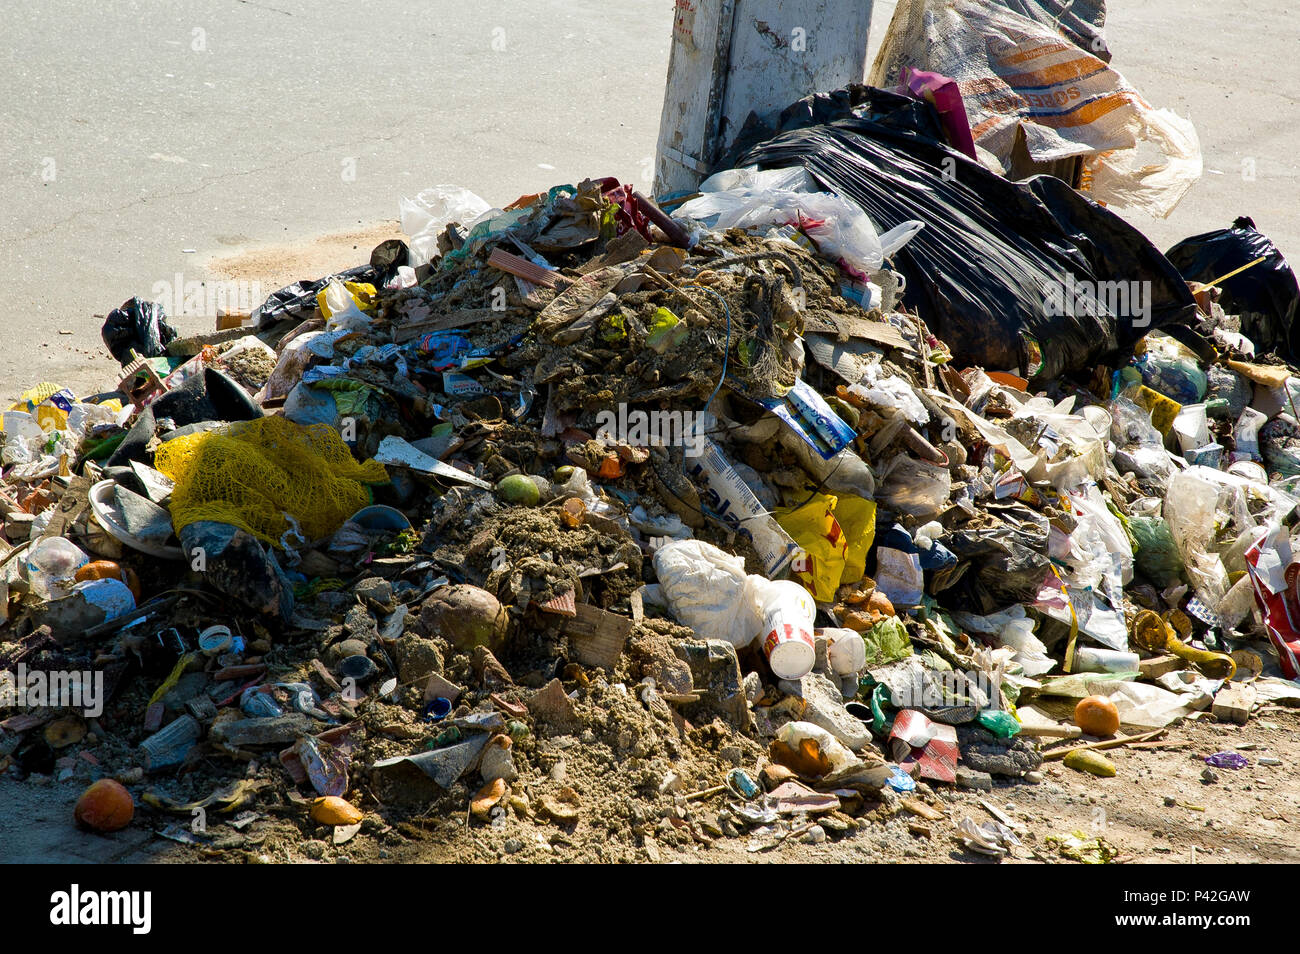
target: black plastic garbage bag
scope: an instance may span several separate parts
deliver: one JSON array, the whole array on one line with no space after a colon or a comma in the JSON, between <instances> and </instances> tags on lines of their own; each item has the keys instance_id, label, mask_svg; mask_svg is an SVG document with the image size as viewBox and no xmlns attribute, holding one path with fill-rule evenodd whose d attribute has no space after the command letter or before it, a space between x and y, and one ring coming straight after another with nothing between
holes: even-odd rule
<instances>
[{"instance_id":1,"label":"black plastic garbage bag","mask_svg":"<svg viewBox=\"0 0 1300 954\"><path fill-rule=\"evenodd\" d=\"M373 249L368 263L314 280L297 281L274 292L253 311L249 320L260 329L265 329L284 319L306 319L316 310L318 293L325 288L332 277L344 282L352 281L372 284L379 288L396 276L399 267L408 264L409 250L405 243L396 238L381 243Z\"/></svg>"},{"instance_id":2,"label":"black plastic garbage bag","mask_svg":"<svg viewBox=\"0 0 1300 954\"><path fill-rule=\"evenodd\" d=\"M274 551L245 530L227 524L211 521L197 521L182 528L179 532L182 549L191 566L200 567L206 581L219 591L262 614L288 620L295 609L292 585L277 561Z\"/></svg>"},{"instance_id":3,"label":"black plastic garbage bag","mask_svg":"<svg viewBox=\"0 0 1300 954\"><path fill-rule=\"evenodd\" d=\"M177 330L168 322L162 305L135 297L109 313L101 329L101 337L111 354L120 364L125 365L131 360L130 352L134 350L139 357L159 357L166 354L166 346L178 336Z\"/></svg>"},{"instance_id":4,"label":"black plastic garbage bag","mask_svg":"<svg viewBox=\"0 0 1300 954\"><path fill-rule=\"evenodd\" d=\"M962 527L949 533L944 543L958 559L971 562L973 570L964 578L967 584L975 583L1000 606L1016 603L1034 604L1051 567L1048 551L1050 526L1045 518L1026 507L1000 508L1015 522L1001 521L990 524L986 519L995 516L990 509L981 525ZM977 610L991 612L987 605L980 605Z\"/></svg>"},{"instance_id":5,"label":"black plastic garbage bag","mask_svg":"<svg viewBox=\"0 0 1300 954\"><path fill-rule=\"evenodd\" d=\"M328 285L329 278L333 277L345 282L349 281L370 282L376 272L370 265L364 265L315 280L298 281L275 291L251 313L251 323L260 329L266 329L285 319L305 320L315 312L317 305L317 294Z\"/></svg>"},{"instance_id":6,"label":"black plastic garbage bag","mask_svg":"<svg viewBox=\"0 0 1300 954\"><path fill-rule=\"evenodd\" d=\"M1272 241L1256 229L1253 220L1244 216L1236 219L1231 228L1212 231L1183 240L1165 254L1185 279L1205 283L1211 282L1261 257L1263 261L1220 284L1222 291L1219 302L1226 313L1241 316L1241 332L1253 341L1260 351L1277 353L1294 363L1300 353L1300 333L1295 326L1300 317L1300 284L1295 273Z\"/></svg>"},{"instance_id":7,"label":"black plastic garbage bag","mask_svg":"<svg viewBox=\"0 0 1300 954\"><path fill-rule=\"evenodd\" d=\"M190 375L179 387L160 396L144 409L107 462L106 467L126 466L133 460L142 463L152 463L148 445L155 435L160 421L168 420L176 428L207 422L228 422L252 420L263 416L262 409L236 381L217 369L206 366L201 374Z\"/></svg>"},{"instance_id":8,"label":"black plastic garbage bag","mask_svg":"<svg viewBox=\"0 0 1300 954\"><path fill-rule=\"evenodd\" d=\"M908 280L904 303L914 308L961 362L998 370L1017 370L1038 384L1069 370L1080 370L1131 346L1149 331L1169 323L1189 323L1195 316L1195 302L1178 272L1142 234L1115 215L1053 177L1039 176L1020 183L1010 182L945 146L929 104L870 87L857 86L805 98L782 112L777 129L786 130L730 159L730 164L775 168L802 166L825 188L849 199L865 210L881 234L913 218L926 225L894 258L893 266ZM751 142L758 129L751 125L741 139Z\"/></svg>"}]
</instances>

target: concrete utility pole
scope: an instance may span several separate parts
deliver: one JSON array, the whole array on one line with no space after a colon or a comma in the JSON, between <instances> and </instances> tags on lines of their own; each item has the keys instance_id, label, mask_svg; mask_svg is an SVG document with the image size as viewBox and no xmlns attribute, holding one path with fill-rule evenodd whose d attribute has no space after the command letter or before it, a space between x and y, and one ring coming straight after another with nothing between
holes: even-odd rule
<instances>
[{"instance_id":1,"label":"concrete utility pole","mask_svg":"<svg viewBox=\"0 0 1300 954\"><path fill-rule=\"evenodd\" d=\"M762 114L779 110L805 95L863 81L873 0L676 0L672 47L658 145L654 191L657 196L694 189L738 134L751 110Z\"/></svg>"}]
</instances>

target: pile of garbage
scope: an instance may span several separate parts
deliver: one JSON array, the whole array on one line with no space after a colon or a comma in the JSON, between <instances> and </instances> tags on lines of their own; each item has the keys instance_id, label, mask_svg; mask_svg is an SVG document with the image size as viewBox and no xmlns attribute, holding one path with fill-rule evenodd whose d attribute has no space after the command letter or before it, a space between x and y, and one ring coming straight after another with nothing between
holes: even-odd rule
<instances>
[{"instance_id":1,"label":"pile of garbage","mask_svg":"<svg viewBox=\"0 0 1300 954\"><path fill-rule=\"evenodd\" d=\"M942 817L938 789L1032 783L1056 744L1075 746L1065 764L1103 776L1115 769L1098 751L1200 712L1244 723L1256 704L1300 702L1300 591L1291 539L1300 493L1300 377L1288 346L1300 291L1279 252L1245 220L1161 254L1131 226L1053 177L1013 183L952 147L930 101L857 86L800 103L693 195L653 200L610 178L557 186L497 209L463 190L440 186L403 203L404 241L385 242L358 268L280 289L238 327L183 339L156 304L135 299L108 315L102 338L124 368L113 390L84 397L41 383L3 414L0 768L13 776L116 781L124 810L77 812L91 828L144 823L165 837L215 850L249 848L272 817L312 839L397 838L441 818L508 832L507 852L535 848L537 831L649 852L742 837L753 851L844 837L905 810L923 821ZM973 851L1005 855L1013 831L965 819L952 834Z\"/></svg>"}]
</instances>

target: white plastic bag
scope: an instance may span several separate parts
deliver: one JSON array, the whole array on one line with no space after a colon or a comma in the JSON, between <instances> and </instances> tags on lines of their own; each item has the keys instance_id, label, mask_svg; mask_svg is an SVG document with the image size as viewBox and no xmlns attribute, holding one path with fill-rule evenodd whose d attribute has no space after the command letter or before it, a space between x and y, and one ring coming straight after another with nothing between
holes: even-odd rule
<instances>
[{"instance_id":1,"label":"white plastic bag","mask_svg":"<svg viewBox=\"0 0 1300 954\"><path fill-rule=\"evenodd\" d=\"M68 414L67 432L75 438L85 437L94 426L115 424L117 419L117 412L107 406L80 402L73 404Z\"/></svg>"},{"instance_id":2,"label":"white plastic bag","mask_svg":"<svg viewBox=\"0 0 1300 954\"><path fill-rule=\"evenodd\" d=\"M415 267L425 264L437 254L437 237L451 221L468 225L492 208L487 202L467 189L454 185L441 184L422 191L413 199L402 198L398 204L402 230L409 238L410 260L408 264Z\"/></svg>"},{"instance_id":3,"label":"white plastic bag","mask_svg":"<svg viewBox=\"0 0 1300 954\"><path fill-rule=\"evenodd\" d=\"M329 312L329 316L326 322L326 331L367 332L371 326L371 318L360 310L351 294L337 278L331 278L327 284L325 292L325 305Z\"/></svg>"},{"instance_id":4,"label":"white plastic bag","mask_svg":"<svg viewBox=\"0 0 1300 954\"><path fill-rule=\"evenodd\" d=\"M953 612L953 618L964 630L997 636L1002 645L1016 651L1013 660L1019 664L1027 676L1033 677L1047 673L1056 666L1056 661L1048 655L1046 647L1034 634L1035 622L1029 618L1023 605L1017 604L998 613L982 616L965 612Z\"/></svg>"},{"instance_id":5,"label":"white plastic bag","mask_svg":"<svg viewBox=\"0 0 1300 954\"><path fill-rule=\"evenodd\" d=\"M723 170L711 176L700 185L698 191L702 193L713 193L732 192L740 190L759 191L784 190L799 192L813 192L818 190L816 182L803 166L795 166L781 169L759 170L752 167L746 167Z\"/></svg>"},{"instance_id":6,"label":"white plastic bag","mask_svg":"<svg viewBox=\"0 0 1300 954\"><path fill-rule=\"evenodd\" d=\"M743 558L731 555L703 541L685 540L667 543L655 552L653 560L663 595L673 614L682 624L690 627L703 639L721 639L740 649L754 641L761 625L754 589L745 571Z\"/></svg>"},{"instance_id":7,"label":"white plastic bag","mask_svg":"<svg viewBox=\"0 0 1300 954\"><path fill-rule=\"evenodd\" d=\"M1150 684L1130 681L1120 682L1088 680L1087 687L1091 694L1104 696L1116 706L1122 725L1153 729L1164 727L1190 714L1192 708L1184 696Z\"/></svg>"},{"instance_id":8,"label":"white plastic bag","mask_svg":"<svg viewBox=\"0 0 1300 954\"><path fill-rule=\"evenodd\" d=\"M0 454L0 460L4 465L27 464L41 457L40 448L46 438L45 433L30 413L22 411L4 411L1 419L4 441L3 450Z\"/></svg>"},{"instance_id":9,"label":"white plastic bag","mask_svg":"<svg viewBox=\"0 0 1300 954\"><path fill-rule=\"evenodd\" d=\"M883 254L886 259L890 258L907 244L925 226L923 221L914 219L905 221L879 236Z\"/></svg>"},{"instance_id":10,"label":"white plastic bag","mask_svg":"<svg viewBox=\"0 0 1300 954\"><path fill-rule=\"evenodd\" d=\"M925 424L929 419L929 414L911 386L906 380L883 369L878 361L873 361L865 367L862 381L849 387L850 393L876 406L896 409L913 424Z\"/></svg>"}]
</instances>

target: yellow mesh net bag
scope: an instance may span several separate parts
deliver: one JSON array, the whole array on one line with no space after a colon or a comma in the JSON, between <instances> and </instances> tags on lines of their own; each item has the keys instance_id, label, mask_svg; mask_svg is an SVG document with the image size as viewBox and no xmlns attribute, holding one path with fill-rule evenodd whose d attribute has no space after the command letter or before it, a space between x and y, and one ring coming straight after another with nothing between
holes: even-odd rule
<instances>
[{"instance_id":1,"label":"yellow mesh net bag","mask_svg":"<svg viewBox=\"0 0 1300 954\"><path fill-rule=\"evenodd\" d=\"M219 430L176 438L159 446L154 466L175 482L170 505L175 531L197 521L216 521L243 528L267 543L278 546L284 533L292 528L285 515L294 517L308 541L332 535L352 513L372 502L366 483L384 483L388 478L383 465L371 459L359 464L336 431L323 423L304 427L279 416L270 416L253 421L233 424Z\"/></svg>"}]
</instances>

